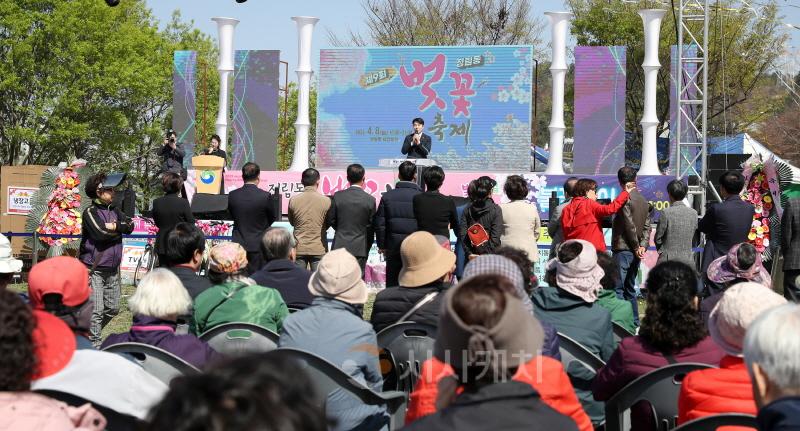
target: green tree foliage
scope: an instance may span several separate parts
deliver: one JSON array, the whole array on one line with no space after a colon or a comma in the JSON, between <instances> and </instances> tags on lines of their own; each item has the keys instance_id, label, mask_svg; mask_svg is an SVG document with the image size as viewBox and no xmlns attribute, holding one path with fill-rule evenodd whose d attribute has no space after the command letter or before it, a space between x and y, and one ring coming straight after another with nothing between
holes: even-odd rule
<instances>
[{"instance_id":1,"label":"green tree foliage","mask_svg":"<svg viewBox=\"0 0 800 431\"><path fill-rule=\"evenodd\" d=\"M95 170L111 169L128 171L143 203L150 192L151 179L156 175L160 162L154 153L163 140L163 131L169 124L172 105L172 58L174 50L193 49L210 56L214 50L212 41L189 24L181 23L177 13L162 31L143 0L128 0L113 9L96 0L0 0L0 158L3 164L37 164L54 165L72 156L86 159Z\"/></svg>"},{"instance_id":2,"label":"green tree foliage","mask_svg":"<svg viewBox=\"0 0 800 431\"><path fill-rule=\"evenodd\" d=\"M284 98L284 94L280 94L279 107L279 129L277 163L279 170L286 170L291 164L294 155L295 131L294 123L297 119L298 88L296 83L290 82L288 85L288 99ZM314 166L316 141L316 121L317 99L317 89L312 85L310 90L309 99L309 116L311 125L309 133L309 153L311 165Z\"/></svg>"}]
</instances>

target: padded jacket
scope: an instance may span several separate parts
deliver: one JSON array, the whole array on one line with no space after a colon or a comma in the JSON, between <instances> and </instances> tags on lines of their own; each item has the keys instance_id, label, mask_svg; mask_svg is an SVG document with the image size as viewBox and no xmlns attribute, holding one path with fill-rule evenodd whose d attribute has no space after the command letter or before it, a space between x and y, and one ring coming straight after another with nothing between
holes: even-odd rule
<instances>
[{"instance_id":1,"label":"padded jacket","mask_svg":"<svg viewBox=\"0 0 800 431\"><path fill-rule=\"evenodd\" d=\"M740 413L757 415L757 408L753 396L750 378L744 362L742 358L726 355L721 360L718 368L694 371L687 374L682 384L678 401L679 413L678 420L679 424L702 417L725 413ZM741 427L724 429L750 429Z\"/></svg>"},{"instance_id":2,"label":"padded jacket","mask_svg":"<svg viewBox=\"0 0 800 431\"><path fill-rule=\"evenodd\" d=\"M439 292L432 300L415 311L407 320L436 327L438 325L439 313L444 292L450 285L436 281L426 285L412 288L404 287L395 287L387 288L378 293L374 302L370 321L376 333L395 323L429 293Z\"/></svg>"},{"instance_id":3,"label":"padded jacket","mask_svg":"<svg viewBox=\"0 0 800 431\"><path fill-rule=\"evenodd\" d=\"M529 384L540 394L542 402L560 413L573 419L580 431L589 431L593 430L591 422L578 401L571 383L560 362L549 357L539 356L518 368L513 380ZM409 406L406 417L406 424L436 412L435 402L438 394L438 382L443 378L454 374L453 367L435 358L431 358L423 363L419 379L414 390L410 395Z\"/></svg>"},{"instance_id":4,"label":"padded jacket","mask_svg":"<svg viewBox=\"0 0 800 431\"><path fill-rule=\"evenodd\" d=\"M393 190L390 190L383 194L373 221L377 245L379 249L385 249L387 254L394 256L399 255L402 241L409 235L418 230L413 205L414 196L421 193L421 189L415 183L407 181L399 181Z\"/></svg>"},{"instance_id":5,"label":"padded jacket","mask_svg":"<svg viewBox=\"0 0 800 431\"><path fill-rule=\"evenodd\" d=\"M465 253L467 257L473 254L479 255L493 253L501 244L501 238L504 232L503 218L501 209L490 197L485 200L478 202L474 202L467 206L463 212L459 221L459 237L462 241ZM488 241L477 248L473 246L467 234L468 228L476 223L480 223L484 228L489 237Z\"/></svg>"},{"instance_id":6,"label":"padded jacket","mask_svg":"<svg viewBox=\"0 0 800 431\"><path fill-rule=\"evenodd\" d=\"M564 240L575 239L583 239L593 244L597 251L606 251L605 239L601 227L601 220L605 217L609 216L617 212L625 203L629 197L628 192L623 190L617 198L608 205L603 205L593 200L583 197L579 197L573 198L570 202L562 211L561 220L563 236Z\"/></svg>"}]
</instances>

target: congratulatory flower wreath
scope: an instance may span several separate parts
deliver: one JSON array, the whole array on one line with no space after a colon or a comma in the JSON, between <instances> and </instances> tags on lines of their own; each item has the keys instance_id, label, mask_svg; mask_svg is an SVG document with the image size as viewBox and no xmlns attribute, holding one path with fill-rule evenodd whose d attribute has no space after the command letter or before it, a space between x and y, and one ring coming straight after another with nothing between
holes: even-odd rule
<instances>
[{"instance_id":1,"label":"congratulatory flower wreath","mask_svg":"<svg viewBox=\"0 0 800 431\"><path fill-rule=\"evenodd\" d=\"M773 236L775 232L772 228L778 225L782 211L780 200L781 192L775 159L771 157L764 161L760 155L754 155L745 162L743 172L747 185L741 196L743 200L752 203L755 209L751 229L748 235L748 240L762 255L763 260L768 261L772 256L772 250L777 244Z\"/></svg>"}]
</instances>

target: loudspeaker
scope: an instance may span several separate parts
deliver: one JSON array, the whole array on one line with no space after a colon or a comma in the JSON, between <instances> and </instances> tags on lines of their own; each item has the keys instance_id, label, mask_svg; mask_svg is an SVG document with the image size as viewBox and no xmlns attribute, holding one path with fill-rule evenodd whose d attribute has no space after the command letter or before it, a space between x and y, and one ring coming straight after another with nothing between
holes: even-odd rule
<instances>
[{"instance_id":1,"label":"loudspeaker","mask_svg":"<svg viewBox=\"0 0 800 431\"><path fill-rule=\"evenodd\" d=\"M228 204L228 196L224 195L200 193L195 193L191 203L191 210L194 216L200 219L223 220L231 220L231 217L227 210Z\"/></svg>"},{"instance_id":2,"label":"loudspeaker","mask_svg":"<svg viewBox=\"0 0 800 431\"><path fill-rule=\"evenodd\" d=\"M713 185L719 191L719 177L727 171L742 171L742 166L751 155L746 154L710 154L708 157L707 181Z\"/></svg>"}]
</instances>

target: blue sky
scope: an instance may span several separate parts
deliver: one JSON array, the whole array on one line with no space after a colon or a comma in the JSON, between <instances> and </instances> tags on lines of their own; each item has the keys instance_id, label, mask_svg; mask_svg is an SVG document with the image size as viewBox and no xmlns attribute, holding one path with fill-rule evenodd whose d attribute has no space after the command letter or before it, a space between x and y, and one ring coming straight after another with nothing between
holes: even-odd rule
<instances>
[{"instance_id":1,"label":"blue sky","mask_svg":"<svg viewBox=\"0 0 800 431\"><path fill-rule=\"evenodd\" d=\"M175 9L180 10L184 21L193 20L196 27L216 38L216 25L210 18L217 16L233 17L241 21L236 28L234 45L236 49L277 49L281 51L281 59L289 63L290 80L296 80L294 70L297 60L297 34L295 24L289 17L299 15L317 16L320 20L315 30L312 51L312 62L314 69L318 69L318 49L329 47L328 31L343 35L350 29L364 34L365 30L362 17L364 13L359 0L250 0L240 5L233 0L145 0L161 23L166 23ZM777 0L786 21L800 27L800 0ZM533 0L532 5L534 14L540 16L546 11L564 10L563 2L559 0ZM785 27L792 38L789 43L795 54L791 60L795 71L800 65L800 29ZM543 34L545 42L549 42L549 27Z\"/></svg>"}]
</instances>

